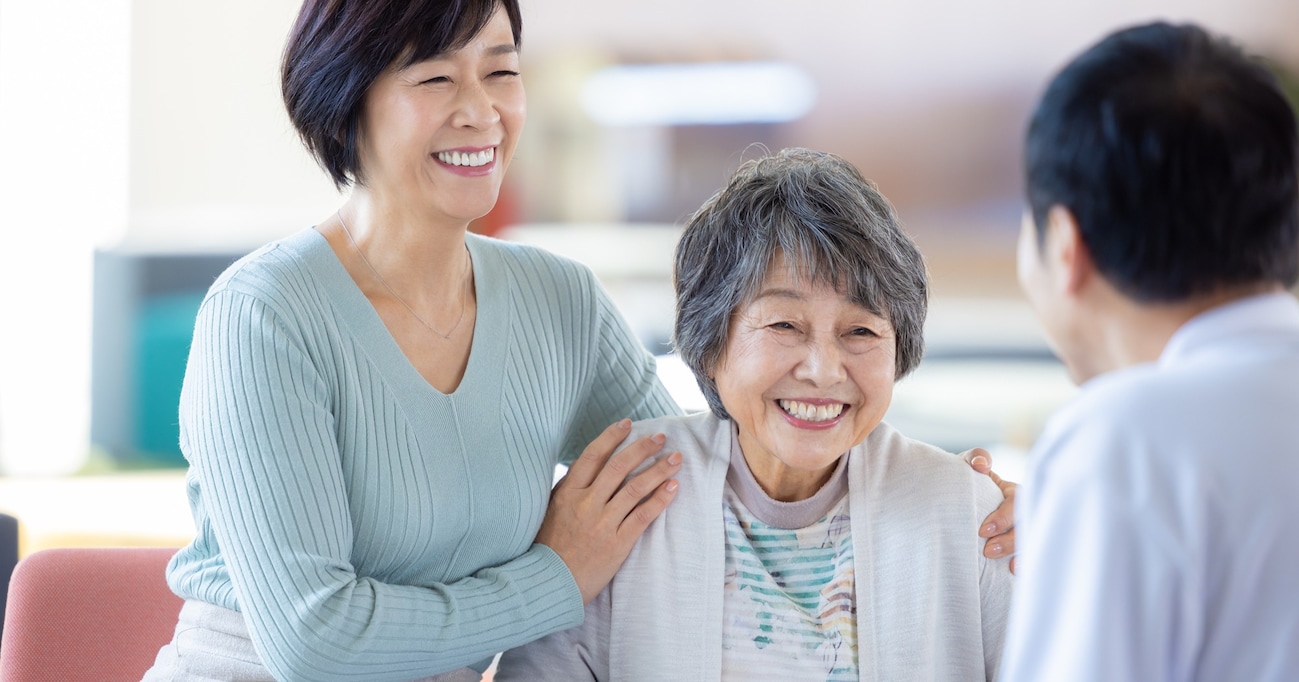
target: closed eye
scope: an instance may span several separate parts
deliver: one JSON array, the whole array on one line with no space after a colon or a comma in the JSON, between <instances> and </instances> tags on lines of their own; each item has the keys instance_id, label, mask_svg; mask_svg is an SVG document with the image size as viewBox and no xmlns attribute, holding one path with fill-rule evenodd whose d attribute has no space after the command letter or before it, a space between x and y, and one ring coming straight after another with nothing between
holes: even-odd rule
<instances>
[{"instance_id":1,"label":"closed eye","mask_svg":"<svg viewBox=\"0 0 1299 682\"><path fill-rule=\"evenodd\" d=\"M490 75L494 77L516 77L520 75L519 71L503 70L499 70L491 73Z\"/></svg>"},{"instance_id":2,"label":"closed eye","mask_svg":"<svg viewBox=\"0 0 1299 682\"><path fill-rule=\"evenodd\" d=\"M450 78L445 76L438 76L422 81L421 84L435 84L446 83L450 82Z\"/></svg>"}]
</instances>

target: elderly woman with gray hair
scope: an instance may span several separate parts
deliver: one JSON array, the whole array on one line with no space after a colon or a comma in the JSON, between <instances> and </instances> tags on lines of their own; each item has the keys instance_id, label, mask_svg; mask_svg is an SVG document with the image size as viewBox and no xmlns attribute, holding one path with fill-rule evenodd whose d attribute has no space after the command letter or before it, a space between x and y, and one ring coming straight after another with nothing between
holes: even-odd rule
<instances>
[{"instance_id":1,"label":"elderly woman with gray hair","mask_svg":"<svg viewBox=\"0 0 1299 682\"><path fill-rule=\"evenodd\" d=\"M662 432L683 455L678 499L644 534L610 585L586 607L585 623L504 654L496 679L780 680L992 680L997 671L1013 578L1003 559L986 559L972 530L1002 501L998 487L953 455L904 436L882 422L896 381L916 367L922 357L928 286L923 261L886 199L849 164L831 154L794 148L743 164L726 186L691 218L676 250L676 350L693 371L712 409L692 416L654 419L635 425L634 434Z\"/></svg>"}]
</instances>

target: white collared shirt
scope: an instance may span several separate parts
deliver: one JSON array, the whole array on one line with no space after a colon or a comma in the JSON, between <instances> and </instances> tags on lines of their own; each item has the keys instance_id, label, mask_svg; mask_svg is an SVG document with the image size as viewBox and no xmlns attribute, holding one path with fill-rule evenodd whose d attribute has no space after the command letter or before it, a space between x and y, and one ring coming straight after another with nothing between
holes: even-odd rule
<instances>
[{"instance_id":1,"label":"white collared shirt","mask_svg":"<svg viewBox=\"0 0 1299 682\"><path fill-rule=\"evenodd\" d=\"M1229 680L1299 680L1299 302L1286 293L1249 298L1209 310L1175 332L1158 361L1105 374L1086 383L1075 399L1052 418L1033 452L1016 511L1020 556L1002 682Z\"/></svg>"}]
</instances>

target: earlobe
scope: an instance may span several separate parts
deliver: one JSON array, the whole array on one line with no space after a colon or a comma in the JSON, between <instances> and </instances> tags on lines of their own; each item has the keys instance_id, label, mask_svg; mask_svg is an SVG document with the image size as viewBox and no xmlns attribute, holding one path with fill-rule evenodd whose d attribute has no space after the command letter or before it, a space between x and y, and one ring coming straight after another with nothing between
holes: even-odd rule
<instances>
[{"instance_id":1,"label":"earlobe","mask_svg":"<svg viewBox=\"0 0 1299 682\"><path fill-rule=\"evenodd\" d=\"M1049 208L1047 232L1047 257L1053 260L1057 270L1063 276L1060 282L1064 293L1072 295L1079 293L1087 284L1093 271L1093 265L1088 248L1082 238L1076 218L1070 210L1060 204Z\"/></svg>"}]
</instances>

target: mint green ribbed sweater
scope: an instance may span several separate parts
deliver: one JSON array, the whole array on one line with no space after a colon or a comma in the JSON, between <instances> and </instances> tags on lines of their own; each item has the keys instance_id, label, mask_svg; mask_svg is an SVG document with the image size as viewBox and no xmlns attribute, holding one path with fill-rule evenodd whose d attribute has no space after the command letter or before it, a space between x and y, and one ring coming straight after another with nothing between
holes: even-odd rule
<instances>
[{"instance_id":1,"label":"mint green ribbed sweater","mask_svg":"<svg viewBox=\"0 0 1299 682\"><path fill-rule=\"evenodd\" d=\"M468 235L479 305L472 349L462 383L450 396L433 389L413 368L321 235L309 228L241 259L216 281L200 309L180 403L181 446L191 466L186 480L198 536L172 560L167 578L176 594L242 612L264 665L279 679L410 679L481 662L496 652L582 622L583 605L575 582L556 553L532 542L546 510L554 463L570 460L607 425L622 417L641 419L679 411L655 376L653 358L641 347L587 268L537 249Z\"/></svg>"}]
</instances>

